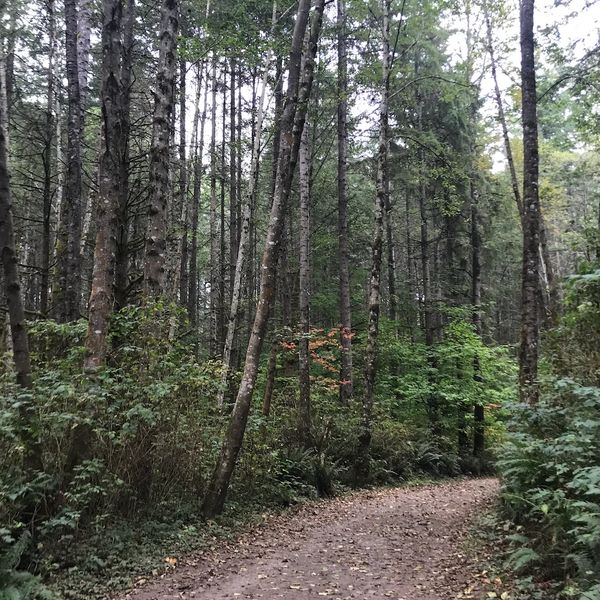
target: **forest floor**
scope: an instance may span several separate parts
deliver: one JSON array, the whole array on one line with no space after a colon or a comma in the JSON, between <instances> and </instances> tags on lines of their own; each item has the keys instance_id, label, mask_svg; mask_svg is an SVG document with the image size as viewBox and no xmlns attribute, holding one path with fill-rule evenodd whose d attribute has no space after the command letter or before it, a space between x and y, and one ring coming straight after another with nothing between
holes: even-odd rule
<instances>
[{"instance_id":1,"label":"forest floor","mask_svg":"<svg viewBox=\"0 0 600 600\"><path fill-rule=\"evenodd\" d=\"M201 600L299 599L325 597L339 600L358 599L433 600L457 598L509 598L508 592L502 592L502 582L489 576L486 570L488 548L474 541L472 535L475 520L491 508L498 494L498 482L493 479L469 479L429 485L358 492L323 502L306 504L277 515L269 516L236 539L204 552L178 561L166 559L174 566L159 578L138 581L135 589L119 598L137 600L195 598Z\"/></svg>"}]
</instances>

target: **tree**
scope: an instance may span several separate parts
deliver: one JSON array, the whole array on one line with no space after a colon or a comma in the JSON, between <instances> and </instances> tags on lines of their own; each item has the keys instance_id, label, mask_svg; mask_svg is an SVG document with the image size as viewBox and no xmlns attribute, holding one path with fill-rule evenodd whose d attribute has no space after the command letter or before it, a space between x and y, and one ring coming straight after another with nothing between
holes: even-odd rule
<instances>
[{"instance_id":1,"label":"tree","mask_svg":"<svg viewBox=\"0 0 600 600\"><path fill-rule=\"evenodd\" d=\"M104 364L107 348L107 337L110 319L114 303L114 287L116 240L118 224L118 213L122 180L121 164L123 144L122 137L124 133L123 119L124 113L122 104L123 96L121 76L121 25L123 9L122 0L103 0L102 52L102 79L100 92L102 113L102 151L100 158L98 182L99 186L96 219L96 235L92 281L89 306L88 330L86 340L87 355L83 367L88 371L95 371Z\"/></svg>"},{"instance_id":2,"label":"tree","mask_svg":"<svg viewBox=\"0 0 600 600\"><path fill-rule=\"evenodd\" d=\"M20 386L27 389L31 386L31 368L29 346L18 268L18 259L16 251L8 161L8 139L7 98L5 61L3 56L0 62L0 257L2 262L5 291L12 342L12 352L17 382ZM30 402L23 398L19 402L19 412L21 419L20 433L24 444L24 465L27 470L42 470L43 466L40 446L34 434L34 429L31 425L32 417Z\"/></svg>"},{"instance_id":3,"label":"tree","mask_svg":"<svg viewBox=\"0 0 600 600\"><path fill-rule=\"evenodd\" d=\"M365 356L365 387L362 403L362 419L359 437L357 476L360 481L367 481L369 474L372 411L375 393L380 309L381 297L381 276L384 218L389 190L388 167L389 141L388 134L390 77L391 73L390 26L390 10L391 0L382 0L382 40L381 63L382 67L381 94L379 109L379 137L377 155L377 174L373 237L372 246L371 271L369 283L367 346Z\"/></svg>"},{"instance_id":4,"label":"tree","mask_svg":"<svg viewBox=\"0 0 600 600\"><path fill-rule=\"evenodd\" d=\"M61 202L61 210L56 253L57 272L53 293L54 311L58 320L64 322L77 320L80 315L81 269L81 258L80 249L82 229L82 152L83 134L81 84L78 46L79 32L77 0L65 0L65 36L68 107L67 132L67 168L65 180L64 197Z\"/></svg>"},{"instance_id":5,"label":"tree","mask_svg":"<svg viewBox=\"0 0 600 600\"><path fill-rule=\"evenodd\" d=\"M159 41L159 54L156 83L156 87L153 91L154 101L152 136L152 142L150 150L150 201L148 211L145 246L144 267L144 295L148 298L156 298L164 294L166 249L166 224L169 189L170 156L169 151L176 68L176 52L178 21L178 0L163 0L161 7L161 19Z\"/></svg>"},{"instance_id":6,"label":"tree","mask_svg":"<svg viewBox=\"0 0 600 600\"><path fill-rule=\"evenodd\" d=\"M539 195L539 159L537 121L537 95L536 88L534 28L534 0L522 0L520 14L521 76L523 143L523 251L522 274L521 332L519 384L522 401L531 404L537 403L539 391L537 378L539 350L539 251L540 214Z\"/></svg>"},{"instance_id":7,"label":"tree","mask_svg":"<svg viewBox=\"0 0 600 600\"><path fill-rule=\"evenodd\" d=\"M258 362L267 327L277 272L277 257L291 185L312 84L314 64L324 8L324 0L318 0L313 12L307 56L302 62L302 46L309 15L310 0L299 0L291 47L288 70L288 84L285 103L282 112L277 175L266 242L262 260L260 291L254 324L247 349L243 375L219 458L202 507L205 516L212 517L222 511L227 491L243 439L258 370Z\"/></svg>"},{"instance_id":8,"label":"tree","mask_svg":"<svg viewBox=\"0 0 600 600\"><path fill-rule=\"evenodd\" d=\"M338 96L337 109L338 162L337 175L338 197L338 235L339 281L340 331L341 361L339 394L342 404L347 404L353 393L352 344L351 304L349 269L348 230L348 195L347 172L348 138L348 87L347 48L346 7L345 0L337 0L337 56L338 60L337 75L337 92Z\"/></svg>"},{"instance_id":9,"label":"tree","mask_svg":"<svg viewBox=\"0 0 600 600\"><path fill-rule=\"evenodd\" d=\"M309 337L310 333L310 209L311 187L311 162L309 140L309 126L305 124L300 143L299 154L299 278L299 313L300 317L299 366L299 401L298 408L299 418L298 427L300 439L305 446L310 446L311 428L310 365Z\"/></svg>"}]
</instances>

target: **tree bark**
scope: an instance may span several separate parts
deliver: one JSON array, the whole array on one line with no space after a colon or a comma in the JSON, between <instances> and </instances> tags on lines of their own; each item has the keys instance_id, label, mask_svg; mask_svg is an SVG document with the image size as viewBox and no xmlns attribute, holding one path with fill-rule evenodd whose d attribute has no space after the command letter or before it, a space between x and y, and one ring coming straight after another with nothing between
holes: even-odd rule
<instances>
[{"instance_id":1,"label":"tree bark","mask_svg":"<svg viewBox=\"0 0 600 600\"><path fill-rule=\"evenodd\" d=\"M57 319L61 322L76 321L80 315L81 273L81 260L80 249L82 226L82 159L81 154L83 138L82 108L78 59L78 25L77 0L65 0L65 43L68 104L67 141L67 170L63 198L61 204L60 218L56 254L57 270L53 296L53 303Z\"/></svg>"},{"instance_id":2,"label":"tree bark","mask_svg":"<svg viewBox=\"0 0 600 600\"><path fill-rule=\"evenodd\" d=\"M391 0L382 0L383 17L382 22L382 87L379 112L379 137L377 157L377 170L376 193L374 211L374 225L372 246L371 269L369 284L367 341L365 355L365 370L364 374L365 386L362 402L362 416L358 441L359 445L357 456L356 472L357 480L363 483L368 480L370 472L370 449L372 433L372 411L374 400L377 369L379 323L381 295L380 291L383 241L384 216L388 192L388 161L389 147L388 130L389 90L391 65L390 44L390 10Z\"/></svg>"},{"instance_id":3,"label":"tree bark","mask_svg":"<svg viewBox=\"0 0 600 600\"><path fill-rule=\"evenodd\" d=\"M348 235L348 195L347 172L348 138L348 83L346 38L347 34L346 25L346 0L337 0L337 52L338 60L337 83L338 104L337 111L338 174L338 250L339 272L340 332L341 360L339 394L340 402L345 405L349 403L353 393L352 338Z\"/></svg>"},{"instance_id":4,"label":"tree bark","mask_svg":"<svg viewBox=\"0 0 600 600\"><path fill-rule=\"evenodd\" d=\"M236 123L236 83L237 79L236 62L233 58L230 61L230 75L229 134L229 249L229 266L230 296L232 296L233 290L239 241L239 236L238 229L239 223L238 218L238 207L239 199L237 195L237 154Z\"/></svg>"},{"instance_id":5,"label":"tree bark","mask_svg":"<svg viewBox=\"0 0 600 600\"><path fill-rule=\"evenodd\" d=\"M539 247L540 215L538 182L539 174L536 80L534 52L534 0L522 0L520 16L521 74L523 142L524 163L523 168L523 245L521 331L519 383L521 400L526 403L535 404L540 396L537 378L539 350L539 326L538 317L540 252Z\"/></svg>"},{"instance_id":6,"label":"tree bark","mask_svg":"<svg viewBox=\"0 0 600 600\"><path fill-rule=\"evenodd\" d=\"M471 213L471 243L472 259L471 302L473 310L472 322L477 335L481 337L482 331L481 308L481 236L479 224L479 216L478 197L472 181L470 187ZM473 454L477 457L481 457L485 448L485 435L484 422L485 418L483 401L481 400L474 404L474 414ZM477 384L482 382L480 356L474 356L474 379Z\"/></svg>"},{"instance_id":7,"label":"tree bark","mask_svg":"<svg viewBox=\"0 0 600 600\"><path fill-rule=\"evenodd\" d=\"M398 306L398 301L396 285L396 264L392 217L392 207L390 199L389 189L386 194L385 217L386 240L387 252L387 270L388 282L389 304L389 318L392 322L397 320Z\"/></svg>"},{"instance_id":8,"label":"tree bark","mask_svg":"<svg viewBox=\"0 0 600 600\"><path fill-rule=\"evenodd\" d=\"M159 54L156 88L153 92L154 100L152 142L150 152L150 173L149 178L151 190L146 233L144 264L144 296L148 299L160 297L164 292L166 248L167 243L166 236L167 207L169 192L169 173L170 165L169 146L175 82L176 50L178 23L178 0L163 0L161 7L161 16Z\"/></svg>"},{"instance_id":9,"label":"tree bark","mask_svg":"<svg viewBox=\"0 0 600 600\"><path fill-rule=\"evenodd\" d=\"M243 376L219 458L203 504L203 512L208 518L222 512L227 491L242 443L258 371L260 353L266 332L277 273L277 257L292 180L313 79L314 63L322 20L325 0L317 0L313 14L308 54L304 63L304 72L301 71L303 41L310 10L310 0L299 0L291 47L288 72L288 88L281 120L281 130L277 177L262 263L260 291L254 324L247 350Z\"/></svg>"},{"instance_id":10,"label":"tree bark","mask_svg":"<svg viewBox=\"0 0 600 600\"><path fill-rule=\"evenodd\" d=\"M302 133L299 151L299 314L300 318L299 363L298 371L299 379L298 430L301 443L306 447L311 447L311 401L310 378L310 353L309 349L310 329L310 231L311 161L309 143L309 127L306 123Z\"/></svg>"},{"instance_id":11,"label":"tree bark","mask_svg":"<svg viewBox=\"0 0 600 600\"><path fill-rule=\"evenodd\" d=\"M129 230L130 226L129 185L130 158L129 141L131 126L131 92L133 69L133 59L135 12L135 0L127 0L123 18L123 36L121 70L121 125L120 174L117 237L116 241L115 272L115 307L118 311L127 304L129 287Z\"/></svg>"},{"instance_id":12,"label":"tree bark","mask_svg":"<svg viewBox=\"0 0 600 600\"><path fill-rule=\"evenodd\" d=\"M209 220L210 254L209 280L210 286L209 305L209 352L213 357L218 351L218 321L217 317L218 305L218 252L219 246L217 234L217 167L216 144L217 100L217 85L216 56L213 54L212 63L211 118L210 165L210 213Z\"/></svg>"},{"instance_id":13,"label":"tree bark","mask_svg":"<svg viewBox=\"0 0 600 600\"><path fill-rule=\"evenodd\" d=\"M486 25L488 52L490 56L490 68L493 80L499 121L501 126L505 153L509 169L512 190L522 226L523 226L524 210L510 140L504 107L497 77L497 63L495 55L492 34L492 26L488 6L484 1L484 14ZM540 223L539 228L540 275L541 285L545 288L548 307L541 307L546 315L549 325L555 324L558 316L560 301L560 291L556 279L553 265L548 246L545 222L540 205L539 212Z\"/></svg>"},{"instance_id":14,"label":"tree bark","mask_svg":"<svg viewBox=\"0 0 600 600\"><path fill-rule=\"evenodd\" d=\"M40 282L40 302L39 309L41 314L46 316L48 311L51 246L51 228L53 195L52 186L52 153L55 131L54 100L55 91L54 78L54 60L56 48L56 24L54 0L47 0L48 34L48 62L46 99L45 140L43 156L44 177L41 255Z\"/></svg>"},{"instance_id":15,"label":"tree bark","mask_svg":"<svg viewBox=\"0 0 600 600\"><path fill-rule=\"evenodd\" d=\"M187 306L188 302L187 296L189 288L188 273L188 268L189 264L188 253L189 213L188 188L188 168L186 152L186 83L187 63L185 59L180 59L179 80L179 104L180 108L179 117L179 191L181 206L181 234L179 276L179 301L182 306Z\"/></svg>"},{"instance_id":16,"label":"tree bark","mask_svg":"<svg viewBox=\"0 0 600 600\"><path fill-rule=\"evenodd\" d=\"M114 284L116 241L121 178L121 164L123 143L121 138L123 134L122 119L121 42L122 0L103 0L101 88L100 96L102 115L102 151L100 155L98 181L99 187L95 222L97 231L96 235L92 284L89 303L88 331L85 343L87 354L84 361L84 369L89 372L97 371L105 362L109 324L114 304Z\"/></svg>"}]
</instances>

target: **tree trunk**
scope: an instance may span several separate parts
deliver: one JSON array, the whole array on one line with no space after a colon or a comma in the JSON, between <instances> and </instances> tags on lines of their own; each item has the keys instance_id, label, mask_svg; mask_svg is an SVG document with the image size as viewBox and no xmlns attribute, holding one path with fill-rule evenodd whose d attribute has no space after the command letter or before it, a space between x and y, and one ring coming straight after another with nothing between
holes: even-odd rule
<instances>
[{"instance_id":1,"label":"tree trunk","mask_svg":"<svg viewBox=\"0 0 600 600\"><path fill-rule=\"evenodd\" d=\"M3 57L0 61L0 257L3 268L4 289L7 303L12 345L12 352L16 375L17 383L24 388L31 387L31 370L29 348L21 286L18 271L18 258L16 252L8 162L8 115L7 111L6 66ZM26 470L43 470L41 449L34 433L36 428L31 426L32 418L32 406L23 396L19 405L20 425L20 434L24 448L23 464Z\"/></svg>"},{"instance_id":2,"label":"tree trunk","mask_svg":"<svg viewBox=\"0 0 600 600\"><path fill-rule=\"evenodd\" d=\"M534 53L534 0L522 0L520 17L521 71L523 142L524 163L523 180L523 249L520 366L519 378L521 401L531 404L536 403L539 397L539 390L537 378L539 349L539 332L538 313L540 253L539 248L540 215L538 182L539 174L536 80Z\"/></svg>"},{"instance_id":3,"label":"tree trunk","mask_svg":"<svg viewBox=\"0 0 600 600\"><path fill-rule=\"evenodd\" d=\"M302 61L302 46L310 10L310 0L299 0L291 47L288 74L288 88L281 120L281 131L276 184L262 262L260 291L254 324L247 350L243 376L219 458L203 504L203 512L208 518L222 512L227 491L242 443L258 371L260 354L267 327L277 273L277 258L288 200L313 78L314 65L325 0L317 0L313 15L307 60ZM304 69L301 73L301 62L304 62Z\"/></svg>"},{"instance_id":4,"label":"tree trunk","mask_svg":"<svg viewBox=\"0 0 600 600\"><path fill-rule=\"evenodd\" d=\"M362 417L358 441L356 473L358 481L363 483L368 480L370 471L370 448L372 432L372 410L374 401L377 366L379 324L381 293L380 294L383 239L384 216L388 192L388 155L389 151L388 124L390 69L390 29L389 16L391 0L382 0L383 17L382 28L382 87L379 113L379 140L378 144L376 194L374 210L374 225L372 246L371 271L369 285L367 342L365 354L365 387L362 404Z\"/></svg>"},{"instance_id":5,"label":"tree trunk","mask_svg":"<svg viewBox=\"0 0 600 600\"><path fill-rule=\"evenodd\" d=\"M78 62L78 25L77 0L65 0L65 44L68 105L67 140L67 170L63 198L61 204L60 219L56 254L57 270L53 296L53 303L57 319L61 322L76 321L80 315L81 263L80 249L82 226L82 159L81 154L83 139L82 106L80 90L80 82Z\"/></svg>"},{"instance_id":6,"label":"tree trunk","mask_svg":"<svg viewBox=\"0 0 600 600\"><path fill-rule=\"evenodd\" d=\"M311 409L310 386L310 353L309 349L310 329L310 211L311 161L309 143L309 127L306 123L301 138L299 153L299 294L300 335L299 348L299 394L298 417L298 431L301 442L305 447L311 447Z\"/></svg>"},{"instance_id":7,"label":"tree trunk","mask_svg":"<svg viewBox=\"0 0 600 600\"><path fill-rule=\"evenodd\" d=\"M492 34L492 25L487 4L485 1L483 6L486 25L488 52L490 56L490 66L493 79L499 121L501 126L506 158L508 164L513 194L518 211L521 223L523 223L524 211L509 135L502 97L497 78L497 64L494 49ZM551 258L548 248L547 236L545 223L540 205L539 209L540 275L541 284L546 292L548 306L543 308L542 312L546 313L549 325L555 324L558 316L560 301L560 291L557 283Z\"/></svg>"},{"instance_id":8,"label":"tree trunk","mask_svg":"<svg viewBox=\"0 0 600 600\"><path fill-rule=\"evenodd\" d=\"M52 186L52 151L55 132L54 101L55 90L54 81L54 60L56 48L56 25L54 0L47 0L48 32L48 63L46 101L45 140L43 155L44 179L42 217L42 231L40 281L40 302L39 309L41 314L46 316L48 311L49 283L50 268L52 204L53 199Z\"/></svg>"},{"instance_id":9,"label":"tree trunk","mask_svg":"<svg viewBox=\"0 0 600 600\"><path fill-rule=\"evenodd\" d=\"M144 264L144 297L149 298L156 298L164 294L165 268L167 205L169 192L169 180L170 158L169 154L170 134L175 82L177 33L178 25L178 0L163 0L161 7L160 43L156 88L153 92L154 100L152 142L150 152L150 171L149 180L151 189L146 234Z\"/></svg>"},{"instance_id":10,"label":"tree trunk","mask_svg":"<svg viewBox=\"0 0 600 600\"><path fill-rule=\"evenodd\" d=\"M180 261L179 270L179 301L182 306L187 306L188 302L187 296L189 288L188 273L189 260L188 255L189 210L188 191L188 169L186 151L186 85L187 62L183 59L180 59L179 96L180 105L179 124L180 131L179 138L179 190L181 205L181 219L182 223Z\"/></svg>"},{"instance_id":11,"label":"tree trunk","mask_svg":"<svg viewBox=\"0 0 600 600\"><path fill-rule=\"evenodd\" d=\"M398 302L396 284L396 269L395 248L393 232L392 213L392 208L389 191L386 193L385 218L387 257L388 291L389 295L389 318L392 322L397 320L398 307L397 306Z\"/></svg>"},{"instance_id":12,"label":"tree trunk","mask_svg":"<svg viewBox=\"0 0 600 600\"><path fill-rule=\"evenodd\" d=\"M225 336L225 315L226 293L226 281L229 271L226 267L226 241L225 228L226 218L225 214L226 196L226 159L225 142L226 138L227 96L227 67L225 62L223 66L222 99L222 109L220 161L219 173L220 187L219 251L218 294L217 329L217 352L223 348Z\"/></svg>"},{"instance_id":13,"label":"tree trunk","mask_svg":"<svg viewBox=\"0 0 600 600\"><path fill-rule=\"evenodd\" d=\"M209 225L210 247L210 265L209 269L210 299L209 348L209 352L213 357L218 351L218 321L217 317L218 289L218 269L217 265L218 257L217 218L217 178L216 133L217 111L217 84L216 57L213 53L212 63L211 118L210 165L210 210Z\"/></svg>"},{"instance_id":14,"label":"tree trunk","mask_svg":"<svg viewBox=\"0 0 600 600\"><path fill-rule=\"evenodd\" d=\"M348 137L348 84L346 38L346 0L337 0L337 50L338 60L337 83L338 104L337 111L338 167L338 243L340 322L340 335L341 357L339 396L341 404L347 405L353 393L351 302L349 266L348 231L348 195L347 172Z\"/></svg>"},{"instance_id":15,"label":"tree trunk","mask_svg":"<svg viewBox=\"0 0 600 600\"><path fill-rule=\"evenodd\" d=\"M84 369L92 373L105 364L109 323L114 303L114 283L116 240L121 178L121 164L123 143L121 139L123 132L122 121L123 113L121 104L122 98L121 80L120 76L122 0L103 0L101 88L100 96L102 115L102 151L100 155L98 181L99 187L95 222L97 231L96 236L92 282L89 304L88 330L85 344L87 352L84 363Z\"/></svg>"},{"instance_id":16,"label":"tree trunk","mask_svg":"<svg viewBox=\"0 0 600 600\"><path fill-rule=\"evenodd\" d=\"M119 162L120 168L119 200L118 209L118 225L115 254L115 308L118 310L124 307L127 303L129 292L129 229L130 225L129 202L129 178L130 162L129 139L131 124L131 94L133 59L135 11L135 0L128 0L123 19L123 36L121 70L121 140L120 158Z\"/></svg>"},{"instance_id":17,"label":"tree trunk","mask_svg":"<svg viewBox=\"0 0 600 600\"><path fill-rule=\"evenodd\" d=\"M236 126L236 86L237 76L235 59L230 59L230 94L229 117L230 124L229 139L229 251L229 268L230 296L232 296L233 290L239 241L239 235L238 230L239 222L237 218L238 214L238 205L239 199L237 195L237 151Z\"/></svg>"},{"instance_id":18,"label":"tree trunk","mask_svg":"<svg viewBox=\"0 0 600 600\"><path fill-rule=\"evenodd\" d=\"M192 326L195 328L197 324L198 306L198 234L199 212L201 197L201 187L203 172L203 156L205 127L207 112L208 90L208 67L206 67L205 76L202 114L200 120L200 129L199 140L195 148L194 165L194 181L192 205L191 231L192 235L190 251L189 280L188 307L188 312ZM202 73L199 77L198 85L200 86L202 82Z\"/></svg>"},{"instance_id":19,"label":"tree trunk","mask_svg":"<svg viewBox=\"0 0 600 600\"><path fill-rule=\"evenodd\" d=\"M470 189L471 211L471 243L472 259L471 302L473 310L473 323L476 334L480 337L482 332L481 321L481 235L479 225L479 213L477 193L471 181ZM474 404L474 421L473 452L475 457L481 457L485 448L484 411L483 400ZM474 357L474 378L476 383L481 383L482 379L479 356Z\"/></svg>"}]
</instances>

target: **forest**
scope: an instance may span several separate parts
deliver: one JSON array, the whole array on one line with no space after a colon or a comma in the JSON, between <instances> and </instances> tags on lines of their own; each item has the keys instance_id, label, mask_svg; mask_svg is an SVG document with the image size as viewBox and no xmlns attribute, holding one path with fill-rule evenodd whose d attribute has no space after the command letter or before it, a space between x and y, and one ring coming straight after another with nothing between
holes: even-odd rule
<instances>
[{"instance_id":1,"label":"forest","mask_svg":"<svg viewBox=\"0 0 600 600\"><path fill-rule=\"evenodd\" d=\"M337 598L556 600L600 600L600 5L594 0L150 0L0 0L0 600L113 598L298 599L317 596Z\"/></svg>"}]
</instances>

